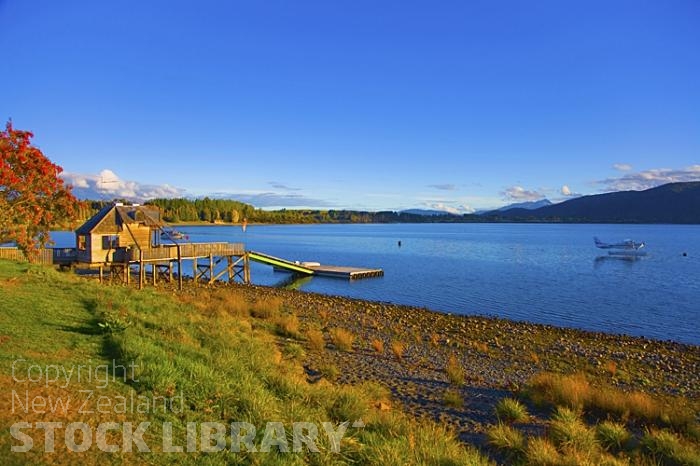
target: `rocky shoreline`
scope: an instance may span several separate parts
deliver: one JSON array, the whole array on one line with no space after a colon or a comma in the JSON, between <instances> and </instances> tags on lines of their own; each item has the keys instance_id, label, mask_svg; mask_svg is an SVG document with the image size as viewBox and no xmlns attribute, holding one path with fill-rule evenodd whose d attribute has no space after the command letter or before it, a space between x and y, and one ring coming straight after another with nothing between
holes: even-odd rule
<instances>
[{"instance_id":1,"label":"rocky shoreline","mask_svg":"<svg viewBox=\"0 0 700 466\"><path fill-rule=\"evenodd\" d=\"M592 382L615 386L625 390L638 390L666 398L681 397L700 407L700 346L536 324L486 317L452 315L421 308L267 287L235 285L234 289L252 301L274 297L283 300L286 310L298 316L303 334L310 329L322 330L326 343L324 348L315 348L306 343L305 366L310 381L317 379L333 365L337 382L354 384L369 381L377 382L390 389L395 400L407 411L420 418L425 416L453 426L463 440L477 444L482 443L485 426L497 422L492 408L499 399L517 392L535 374L545 371L561 373L584 372ZM352 333L354 340L351 351L339 350L333 343L329 332L335 328L342 328ZM445 368L450 358L456 358L464 370L464 385L456 385L447 379ZM445 402L446 391L458 391L463 401L462 406L448 406ZM529 429L542 429L535 414ZM396 342L401 350L399 355L391 349Z\"/></svg>"}]
</instances>

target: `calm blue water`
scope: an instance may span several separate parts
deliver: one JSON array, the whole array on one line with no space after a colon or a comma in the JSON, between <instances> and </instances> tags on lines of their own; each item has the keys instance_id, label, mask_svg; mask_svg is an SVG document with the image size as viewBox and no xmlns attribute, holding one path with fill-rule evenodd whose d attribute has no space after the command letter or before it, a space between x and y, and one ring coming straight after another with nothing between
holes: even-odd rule
<instances>
[{"instance_id":1,"label":"calm blue water","mask_svg":"<svg viewBox=\"0 0 700 466\"><path fill-rule=\"evenodd\" d=\"M245 242L247 248L289 259L339 265L384 268L385 277L354 281L315 277L296 284L302 290L427 307L450 313L492 315L514 319L700 344L700 226L666 225L439 224L400 224L396 225L339 225L249 226L245 234L240 227L202 226L178 228L196 242L213 241ZM648 256L635 261L613 259L593 246L593 235L610 242L630 238L647 243ZM252 279L255 284L277 285L289 278L287 274L273 272L269 266L253 264ZM71 245L73 236L60 233L54 236L59 246Z\"/></svg>"}]
</instances>

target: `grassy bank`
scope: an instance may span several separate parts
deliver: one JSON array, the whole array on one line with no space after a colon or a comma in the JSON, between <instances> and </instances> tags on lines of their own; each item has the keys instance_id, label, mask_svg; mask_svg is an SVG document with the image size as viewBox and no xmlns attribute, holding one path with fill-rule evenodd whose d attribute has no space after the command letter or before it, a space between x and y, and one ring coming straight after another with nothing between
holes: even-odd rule
<instances>
[{"instance_id":1,"label":"grassy bank","mask_svg":"<svg viewBox=\"0 0 700 466\"><path fill-rule=\"evenodd\" d=\"M489 319L451 316L418 309L253 286L191 287L182 292L101 285L52 270L0 261L1 458L4 464L50 463L337 464L699 464L698 402L700 349L690 346ZM119 452L100 452L98 437L84 453L68 451L64 438L66 424L83 421L95 431L100 423L117 422L100 445L119 445ZM26 453L10 453L10 447L24 444L9 433L13 423L61 422L55 433L55 452L44 453L44 429L30 428L22 431L34 438L34 448ZM152 452L122 452L125 432L145 421L151 422L142 438ZM270 453L253 452L231 435L231 424L244 422L257 429L249 443L259 451L269 445ZM191 452L164 453L164 436L187 451L188 423L195 423L197 438ZM74 368L80 365L92 368L93 377L64 377L49 367ZM202 443L203 423L221 423L228 427L227 435L216 435ZM337 432L344 421L345 435L335 444L322 423ZM52 411L41 402L60 399L72 402ZM121 409L118 400L136 398L136 405ZM224 451L204 452L207 446L215 451L219 438Z\"/></svg>"},{"instance_id":2,"label":"grassy bank","mask_svg":"<svg viewBox=\"0 0 700 466\"><path fill-rule=\"evenodd\" d=\"M0 266L0 353L2 410L0 448L3 464L102 464L142 462L152 464L322 464L347 463L400 464L418 463L485 464L478 454L460 444L448 430L432 423L417 423L396 410L381 409L389 404L387 390L371 383L353 387L334 386L325 381L309 384L299 359L304 355L299 345L277 345L278 326L255 316L279 313L279 301L248 303L226 293L205 302L193 295L177 296L151 290L137 291L121 287L103 286L44 268L1 261ZM246 422L258 428L251 446L264 449L267 422L280 422L285 433L271 431L267 440L271 453L232 452L231 432L223 437L224 451L207 453L199 438L194 453L163 453L163 426L167 421L172 427L172 445L187 445L187 424ZM92 446L83 453L68 451L64 437L67 424L84 421L96 433L99 423L118 423L106 433L105 445L118 445L120 450L110 454L99 450L96 434ZM55 432L54 452L45 453L44 429L28 428L22 431L34 439L34 447L25 453L10 453L10 447L27 444L10 436L10 427L17 422L49 422L63 423ZM280 449L294 450L293 422L309 422L320 430L314 441L319 453L309 452L310 444L301 442L301 452L280 453ZM151 452L121 451L126 422L135 430L144 421L152 422L142 437ZM336 453L322 423L326 421L335 432L347 420L349 424ZM68 369L83 365L80 380L74 372L70 378L53 369ZM137 399L123 410L122 400ZM287 330L294 333L293 323Z\"/></svg>"}]
</instances>

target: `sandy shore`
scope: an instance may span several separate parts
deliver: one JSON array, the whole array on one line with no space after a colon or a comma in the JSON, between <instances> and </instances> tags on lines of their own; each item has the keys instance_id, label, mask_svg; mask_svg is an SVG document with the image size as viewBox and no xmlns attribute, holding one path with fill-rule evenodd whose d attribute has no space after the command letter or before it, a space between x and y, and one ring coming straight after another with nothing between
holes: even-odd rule
<instances>
[{"instance_id":1,"label":"sandy shore","mask_svg":"<svg viewBox=\"0 0 700 466\"><path fill-rule=\"evenodd\" d=\"M310 381L319 378L323 368L332 365L337 369L339 383L375 381L389 388L403 408L419 417L426 416L454 426L461 438L472 443L481 444L485 425L496 422L492 409L499 399L518 391L529 378L542 371L565 373L584 372L596 383L609 384L627 390L638 390L664 397L680 396L700 405L700 347L692 345L489 318L446 314L419 308L265 287L236 285L235 289L252 300L273 296L283 299L288 309L296 313L302 324L302 333L310 327L324 330L327 343L325 349L313 349L307 345L305 366ZM329 337L329 330L336 327L347 329L356 336L352 351L341 351L335 348ZM466 383L460 387L449 384L444 366L451 355L457 358L465 370ZM460 391L465 404L460 408L447 407L443 400L447 389ZM399 359L391 350L393 342L402 342L406 349ZM374 340L382 341L384 349L380 353L371 345ZM534 415L531 429L538 429L538 417Z\"/></svg>"}]
</instances>

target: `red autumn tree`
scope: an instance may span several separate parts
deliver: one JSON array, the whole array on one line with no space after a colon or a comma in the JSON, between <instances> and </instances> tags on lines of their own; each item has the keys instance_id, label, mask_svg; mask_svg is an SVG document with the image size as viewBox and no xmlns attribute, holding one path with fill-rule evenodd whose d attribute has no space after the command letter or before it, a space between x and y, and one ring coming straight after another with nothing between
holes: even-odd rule
<instances>
[{"instance_id":1,"label":"red autumn tree","mask_svg":"<svg viewBox=\"0 0 700 466\"><path fill-rule=\"evenodd\" d=\"M72 220L76 214L78 202L59 175L62 171L61 167L53 163L37 148L30 143L33 133L14 129L11 122L7 122L5 131L0 131L0 242L15 241L17 245L31 261L36 257L36 248L46 245L49 241L49 231L53 225Z\"/></svg>"}]
</instances>

